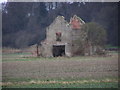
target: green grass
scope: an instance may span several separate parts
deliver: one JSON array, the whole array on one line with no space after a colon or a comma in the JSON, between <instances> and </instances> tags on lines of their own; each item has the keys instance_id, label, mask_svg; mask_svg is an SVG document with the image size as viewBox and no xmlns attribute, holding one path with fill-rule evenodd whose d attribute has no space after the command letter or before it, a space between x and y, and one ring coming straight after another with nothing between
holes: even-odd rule
<instances>
[{"instance_id":1,"label":"green grass","mask_svg":"<svg viewBox=\"0 0 120 90\"><path fill-rule=\"evenodd\" d=\"M61 58L63 57L59 58L49 58L37 57L39 58L35 57L32 57L28 58L16 58L18 59L12 58L11 59L9 58L10 59L3 58L2 62L3 60L3 62L6 61L30 61L43 60L88 60L88 57L84 58L86 57L79 57L67 58L68 57ZM100 58L94 57L96 58L89 57L89 60L102 60L107 59L110 60L106 57L98 57Z\"/></svg>"},{"instance_id":2,"label":"green grass","mask_svg":"<svg viewBox=\"0 0 120 90\"><path fill-rule=\"evenodd\" d=\"M120 46L117 46L107 45L104 47L109 48L114 48L115 49L120 48Z\"/></svg>"},{"instance_id":3,"label":"green grass","mask_svg":"<svg viewBox=\"0 0 120 90\"><path fill-rule=\"evenodd\" d=\"M108 61L110 57L104 57L100 56L102 57L96 56L95 57L89 56L81 56L69 57L71 58L67 57L51 57L47 58L43 57L26 57L26 55L30 55L30 53L11 53L7 54L9 53L5 54L3 52L2 56L2 60L3 62L6 61L30 61L43 60L103 60L108 59ZM114 52L115 54L117 53L115 52Z\"/></svg>"},{"instance_id":4,"label":"green grass","mask_svg":"<svg viewBox=\"0 0 120 90\"><path fill-rule=\"evenodd\" d=\"M3 81L4 82L14 82L12 83L17 82L24 82L22 81L28 82L33 80L38 81L55 81L53 80L58 81L74 81L81 80L79 81L86 80L92 80L90 79L96 80L100 80L100 81L108 79L113 80L118 80L119 79L120 81L120 78L116 77L112 77L108 76L110 77L106 76L108 77L96 78L83 78L85 77L81 78L68 78L70 77L66 78L68 77L64 78L57 78L59 77L55 78L51 78L47 79L49 78L43 79L41 77L41 79L27 78L16 78L12 77L14 78L6 77L5 78Z\"/></svg>"},{"instance_id":5,"label":"green grass","mask_svg":"<svg viewBox=\"0 0 120 90\"><path fill-rule=\"evenodd\" d=\"M88 83L84 84L34 84L24 85L20 85L6 86L2 88L118 88L118 84L116 83Z\"/></svg>"},{"instance_id":6,"label":"green grass","mask_svg":"<svg viewBox=\"0 0 120 90\"><path fill-rule=\"evenodd\" d=\"M118 88L118 82L113 81L115 80L106 82L106 80L93 80L95 81L89 80L79 80L79 83L78 80L73 80L75 81L69 80L56 80L58 81L55 80L53 81L52 79L53 83L48 83L52 81L46 80L48 81L43 81L39 82L34 80L35 81L20 82L22 83L18 82L15 82L10 85L4 85L3 88ZM46 83L41 83L41 82L45 82ZM53 82L55 81L55 83Z\"/></svg>"},{"instance_id":7,"label":"green grass","mask_svg":"<svg viewBox=\"0 0 120 90\"><path fill-rule=\"evenodd\" d=\"M107 78L109 77L105 78L99 78L95 79L89 78L73 78L75 79L68 78L64 78L48 79L41 79L25 78L10 78L5 81L2 81L7 84L3 84L3 88L118 88L118 78L111 77Z\"/></svg>"}]
</instances>

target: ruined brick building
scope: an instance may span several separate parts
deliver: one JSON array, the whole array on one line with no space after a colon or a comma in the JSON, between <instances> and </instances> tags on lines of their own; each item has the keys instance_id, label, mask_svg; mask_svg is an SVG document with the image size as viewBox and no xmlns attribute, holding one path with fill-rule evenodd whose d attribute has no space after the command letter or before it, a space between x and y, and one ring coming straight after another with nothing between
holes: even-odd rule
<instances>
[{"instance_id":1,"label":"ruined brick building","mask_svg":"<svg viewBox=\"0 0 120 90\"><path fill-rule=\"evenodd\" d=\"M82 54L86 55L91 54L93 54L93 52L90 52L90 48L91 48L89 44L86 44L86 41L87 35L84 30L80 29L83 27L81 26L85 24L85 23L82 19L75 15L70 19L70 22L68 23L63 16L59 16L55 19L51 25L46 28L46 38L45 40L41 42L41 54L43 57L64 56L69 56L69 57L73 56L77 54L81 54L81 51L82 51ZM85 47L82 47L81 45L81 50L79 49L78 49L80 46L78 45L76 40L79 40L80 38L81 44ZM88 47L89 45L89 49Z\"/></svg>"}]
</instances>

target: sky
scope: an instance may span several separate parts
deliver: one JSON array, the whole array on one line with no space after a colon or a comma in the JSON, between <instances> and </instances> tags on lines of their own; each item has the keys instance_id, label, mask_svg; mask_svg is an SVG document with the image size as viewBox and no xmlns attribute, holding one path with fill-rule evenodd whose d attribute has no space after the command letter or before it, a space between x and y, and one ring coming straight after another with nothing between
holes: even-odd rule
<instances>
[{"instance_id":1,"label":"sky","mask_svg":"<svg viewBox=\"0 0 120 90\"><path fill-rule=\"evenodd\" d=\"M5 2L7 2L7 0L0 0L0 3Z\"/></svg>"}]
</instances>

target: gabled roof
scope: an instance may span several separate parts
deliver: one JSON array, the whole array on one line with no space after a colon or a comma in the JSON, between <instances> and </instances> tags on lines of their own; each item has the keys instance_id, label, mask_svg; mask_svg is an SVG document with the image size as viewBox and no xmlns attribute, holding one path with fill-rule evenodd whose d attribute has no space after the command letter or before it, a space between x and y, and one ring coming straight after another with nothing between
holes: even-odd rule
<instances>
[{"instance_id":1,"label":"gabled roof","mask_svg":"<svg viewBox=\"0 0 120 90\"><path fill-rule=\"evenodd\" d=\"M57 16L55 20L57 19L62 20L67 24L69 24L65 19L65 17L63 16Z\"/></svg>"},{"instance_id":2,"label":"gabled roof","mask_svg":"<svg viewBox=\"0 0 120 90\"><path fill-rule=\"evenodd\" d=\"M76 15L75 15L69 20L71 21L73 19L79 19L77 20L81 21L81 23L85 24L85 23L81 18Z\"/></svg>"},{"instance_id":3,"label":"gabled roof","mask_svg":"<svg viewBox=\"0 0 120 90\"><path fill-rule=\"evenodd\" d=\"M80 29L82 27L80 26L86 23L81 19L81 18L76 15L74 15L70 20L70 22L72 29Z\"/></svg>"}]
</instances>

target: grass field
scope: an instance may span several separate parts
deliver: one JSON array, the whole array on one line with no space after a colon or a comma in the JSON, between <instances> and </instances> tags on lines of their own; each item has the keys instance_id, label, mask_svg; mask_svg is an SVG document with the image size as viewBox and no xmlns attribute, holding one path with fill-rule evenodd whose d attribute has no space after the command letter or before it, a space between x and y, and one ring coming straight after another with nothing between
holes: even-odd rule
<instances>
[{"instance_id":1,"label":"grass field","mask_svg":"<svg viewBox=\"0 0 120 90\"><path fill-rule=\"evenodd\" d=\"M72 58L64 57L48 58L38 57L40 58L34 57L29 57L27 56L31 53L3 53L2 58L2 72L3 76L2 77L3 81L2 84L3 88L10 88L14 87L21 88L64 88L117 88L118 86L118 56L116 52L112 53L112 56L102 57L95 56L93 57L88 56L84 57L82 56L70 57Z\"/></svg>"}]
</instances>

